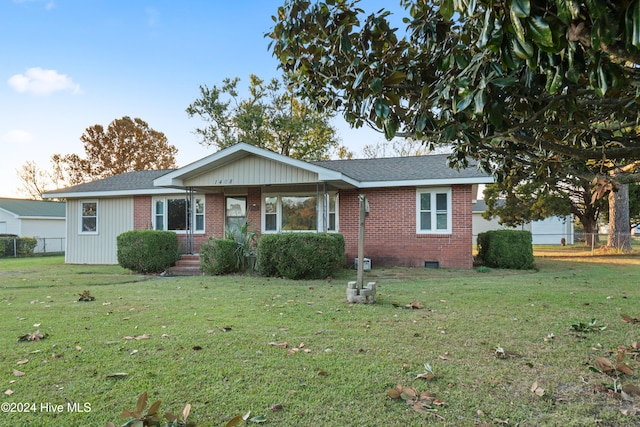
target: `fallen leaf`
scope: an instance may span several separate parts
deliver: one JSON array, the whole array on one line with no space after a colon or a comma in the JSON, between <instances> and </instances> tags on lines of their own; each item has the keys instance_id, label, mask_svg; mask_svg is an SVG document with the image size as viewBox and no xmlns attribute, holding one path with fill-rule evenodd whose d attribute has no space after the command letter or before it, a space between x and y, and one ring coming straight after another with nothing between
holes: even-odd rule
<instances>
[{"instance_id":1,"label":"fallen leaf","mask_svg":"<svg viewBox=\"0 0 640 427\"><path fill-rule=\"evenodd\" d=\"M610 373L615 371L615 369L611 361L607 358L599 356L595 358L595 364L596 366L601 372L606 373Z\"/></svg>"},{"instance_id":2,"label":"fallen leaf","mask_svg":"<svg viewBox=\"0 0 640 427\"><path fill-rule=\"evenodd\" d=\"M244 421L245 421L242 416L236 416L227 422L227 424L225 424L225 427L233 427L239 424Z\"/></svg>"},{"instance_id":3,"label":"fallen leaf","mask_svg":"<svg viewBox=\"0 0 640 427\"><path fill-rule=\"evenodd\" d=\"M200 346L193 346L192 349L196 351L202 350L202 347Z\"/></svg>"},{"instance_id":4,"label":"fallen leaf","mask_svg":"<svg viewBox=\"0 0 640 427\"><path fill-rule=\"evenodd\" d=\"M10 389L7 389L4 393L5 395L10 396L14 393L14 391Z\"/></svg>"},{"instance_id":5,"label":"fallen leaf","mask_svg":"<svg viewBox=\"0 0 640 427\"><path fill-rule=\"evenodd\" d=\"M537 381L535 381L532 385L530 389L530 391L540 397L544 395L545 394L545 390L542 388L538 386Z\"/></svg>"},{"instance_id":6,"label":"fallen leaf","mask_svg":"<svg viewBox=\"0 0 640 427\"><path fill-rule=\"evenodd\" d=\"M113 373L106 376L108 378L122 378L128 376L128 373L120 372L115 372L117 373Z\"/></svg>"},{"instance_id":7,"label":"fallen leaf","mask_svg":"<svg viewBox=\"0 0 640 427\"><path fill-rule=\"evenodd\" d=\"M183 421L186 421L190 413L191 408L191 404L187 403L184 408L182 413L183 417Z\"/></svg>"},{"instance_id":8,"label":"fallen leaf","mask_svg":"<svg viewBox=\"0 0 640 427\"><path fill-rule=\"evenodd\" d=\"M38 330L30 334L25 334L19 337L17 341L38 341L43 339L46 338L47 334L43 334Z\"/></svg>"},{"instance_id":9,"label":"fallen leaf","mask_svg":"<svg viewBox=\"0 0 640 427\"><path fill-rule=\"evenodd\" d=\"M435 379L435 374L434 374L431 372L427 372L419 374L416 377L416 379L425 379L429 381Z\"/></svg>"},{"instance_id":10,"label":"fallen leaf","mask_svg":"<svg viewBox=\"0 0 640 427\"><path fill-rule=\"evenodd\" d=\"M277 343L275 342L270 342L269 345L274 346L281 348L287 348L288 346L288 342Z\"/></svg>"},{"instance_id":11,"label":"fallen leaf","mask_svg":"<svg viewBox=\"0 0 640 427\"><path fill-rule=\"evenodd\" d=\"M271 411L273 412L277 412L283 409L283 405L281 404L274 404L273 406L272 404Z\"/></svg>"},{"instance_id":12,"label":"fallen leaf","mask_svg":"<svg viewBox=\"0 0 640 427\"><path fill-rule=\"evenodd\" d=\"M26 375L25 372L20 371L15 369L13 369L13 375L19 377Z\"/></svg>"},{"instance_id":13,"label":"fallen leaf","mask_svg":"<svg viewBox=\"0 0 640 427\"><path fill-rule=\"evenodd\" d=\"M421 309L425 307L421 304L421 303L416 300L415 300L410 304L410 308L415 309Z\"/></svg>"},{"instance_id":14,"label":"fallen leaf","mask_svg":"<svg viewBox=\"0 0 640 427\"><path fill-rule=\"evenodd\" d=\"M29 359L21 359L23 360L20 360L15 364L19 365L23 365L29 362Z\"/></svg>"},{"instance_id":15,"label":"fallen leaf","mask_svg":"<svg viewBox=\"0 0 640 427\"><path fill-rule=\"evenodd\" d=\"M150 335L146 334L142 334L144 335L137 336L136 335L135 340L139 340L148 339L150 338Z\"/></svg>"},{"instance_id":16,"label":"fallen leaf","mask_svg":"<svg viewBox=\"0 0 640 427\"><path fill-rule=\"evenodd\" d=\"M618 363L615 369L620 372L629 375L633 375L633 369L626 364L624 363Z\"/></svg>"}]
</instances>

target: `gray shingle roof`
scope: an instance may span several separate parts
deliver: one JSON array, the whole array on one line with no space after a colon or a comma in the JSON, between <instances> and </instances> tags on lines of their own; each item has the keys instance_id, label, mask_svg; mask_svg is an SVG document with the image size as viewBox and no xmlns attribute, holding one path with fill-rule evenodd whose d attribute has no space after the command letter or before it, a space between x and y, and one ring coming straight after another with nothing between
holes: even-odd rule
<instances>
[{"instance_id":1,"label":"gray shingle roof","mask_svg":"<svg viewBox=\"0 0 640 427\"><path fill-rule=\"evenodd\" d=\"M447 155L428 155L423 156L366 159L334 160L310 162L316 165L339 172L351 178L361 182L394 181L404 181L434 179L446 179L486 177L486 173L477 169L474 164L465 169L458 170L448 167Z\"/></svg>"},{"instance_id":2,"label":"gray shingle roof","mask_svg":"<svg viewBox=\"0 0 640 427\"><path fill-rule=\"evenodd\" d=\"M66 204L62 202L42 201L34 200L0 198L0 208L9 212L19 217L40 217L61 218L65 218Z\"/></svg>"},{"instance_id":3,"label":"gray shingle roof","mask_svg":"<svg viewBox=\"0 0 640 427\"><path fill-rule=\"evenodd\" d=\"M57 190L47 192L47 195L53 195L63 193L84 193L128 191L154 189L153 180L174 170L172 169L164 170L153 170L135 171L122 174Z\"/></svg>"}]
</instances>

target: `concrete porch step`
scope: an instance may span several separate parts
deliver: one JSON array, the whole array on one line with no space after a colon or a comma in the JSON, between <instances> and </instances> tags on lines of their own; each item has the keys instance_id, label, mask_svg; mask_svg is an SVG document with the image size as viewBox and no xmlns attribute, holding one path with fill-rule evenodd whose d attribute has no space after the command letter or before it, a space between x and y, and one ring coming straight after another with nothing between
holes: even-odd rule
<instances>
[{"instance_id":1,"label":"concrete porch step","mask_svg":"<svg viewBox=\"0 0 640 427\"><path fill-rule=\"evenodd\" d=\"M200 258L199 254L182 254L177 262L176 260L175 266L169 268L169 275L176 276L199 276L203 274L200 268Z\"/></svg>"}]
</instances>

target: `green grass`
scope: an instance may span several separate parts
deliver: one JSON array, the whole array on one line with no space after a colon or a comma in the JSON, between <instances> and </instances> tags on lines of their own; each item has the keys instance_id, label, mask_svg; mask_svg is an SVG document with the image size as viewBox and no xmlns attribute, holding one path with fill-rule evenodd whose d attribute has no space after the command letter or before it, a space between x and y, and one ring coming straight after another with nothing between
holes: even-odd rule
<instances>
[{"instance_id":1,"label":"green grass","mask_svg":"<svg viewBox=\"0 0 640 427\"><path fill-rule=\"evenodd\" d=\"M189 420L203 426L222 426L233 417L251 411L252 416L265 416L268 425L292 426L501 425L639 425L634 417L623 415L613 386L628 382L640 384L637 374L617 379L592 370L596 356L614 357L617 346L631 346L640 336L640 325L623 323L620 314L640 315L640 256L537 257L538 271L415 269L375 269L366 275L378 283L377 305L347 305L346 282L355 279L355 271L344 270L336 279L321 281L293 281L247 276L168 278L135 275L115 266L65 266L61 257L0 260L0 347L0 391L13 390L10 396L2 394L2 402L36 403L35 413L0 413L0 426L104 425L108 420L120 426L122 409L134 409L138 394L148 390L150 402L162 399L161 411L179 413L187 402L192 405ZM397 383L433 394L444 403L425 415L386 395ZM575 332L571 325L593 320L607 327L603 332ZM40 341L18 342L18 337L39 330L48 336ZM437 377L433 382L415 378L424 371L424 363L430 363ZM91 412L69 412L66 402L88 404ZM55 414L41 408L45 404L64 405L63 413ZM78 295L87 289L96 301L78 302ZM530 391L534 381L545 391L541 397ZM636 371L639 363L630 354L625 360ZM425 307L421 309L404 308L415 300ZM507 358L496 357L496 347L505 349ZM121 378L110 378L113 373L127 373ZM270 344L287 342L287 349ZM148 339L126 339L147 335Z\"/></svg>"}]
</instances>

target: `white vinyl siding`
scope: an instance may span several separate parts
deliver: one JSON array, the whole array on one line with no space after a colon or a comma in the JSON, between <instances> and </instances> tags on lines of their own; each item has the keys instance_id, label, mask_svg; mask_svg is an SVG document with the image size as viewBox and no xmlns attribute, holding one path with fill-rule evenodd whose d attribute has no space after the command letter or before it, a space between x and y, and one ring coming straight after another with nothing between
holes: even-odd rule
<instances>
[{"instance_id":1,"label":"white vinyl siding","mask_svg":"<svg viewBox=\"0 0 640 427\"><path fill-rule=\"evenodd\" d=\"M68 215L67 233L66 238L67 242L65 254L65 262L71 264L117 264L117 236L122 233L133 229L134 220L133 216L133 197L121 197L123 198L99 199L98 210L99 221L98 225L99 233L79 233L81 226L81 204L88 201L68 199L67 204L67 212L79 212L75 215Z\"/></svg>"}]
</instances>

